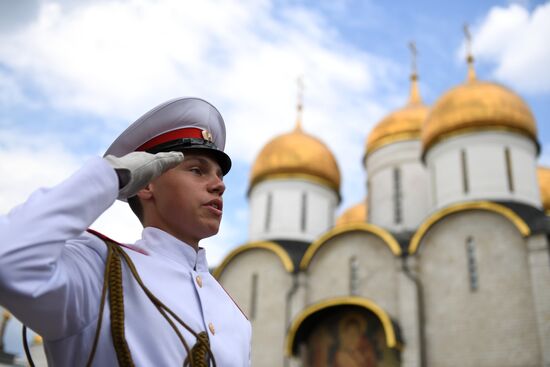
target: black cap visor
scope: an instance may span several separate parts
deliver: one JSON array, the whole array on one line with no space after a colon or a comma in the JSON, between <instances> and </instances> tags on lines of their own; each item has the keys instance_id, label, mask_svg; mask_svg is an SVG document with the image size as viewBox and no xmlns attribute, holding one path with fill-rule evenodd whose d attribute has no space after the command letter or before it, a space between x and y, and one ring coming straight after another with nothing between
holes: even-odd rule
<instances>
[{"instance_id":1,"label":"black cap visor","mask_svg":"<svg viewBox=\"0 0 550 367\"><path fill-rule=\"evenodd\" d=\"M195 138L182 138L163 143L147 150L145 150L149 153L155 154L160 152L179 151L183 152L192 150L198 153L203 153L210 156L219 163L222 172L225 176L230 170L232 163L230 157L225 153L217 148L213 142L207 140Z\"/></svg>"}]
</instances>

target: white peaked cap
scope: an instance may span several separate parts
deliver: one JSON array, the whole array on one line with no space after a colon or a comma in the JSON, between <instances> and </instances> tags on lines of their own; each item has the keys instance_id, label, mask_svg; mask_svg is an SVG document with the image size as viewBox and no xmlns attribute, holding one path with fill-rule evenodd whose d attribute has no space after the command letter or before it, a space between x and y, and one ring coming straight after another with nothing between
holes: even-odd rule
<instances>
[{"instance_id":1,"label":"white peaked cap","mask_svg":"<svg viewBox=\"0 0 550 367\"><path fill-rule=\"evenodd\" d=\"M105 155L112 155L120 157L132 152L140 150L155 153L162 151L181 151L189 149L207 149L217 159L225 174L230 169L231 163L229 158L224 152L226 134L224 121L218 110L211 104L203 99L192 97L183 97L170 100L154 108L146 113L122 132L106 151Z\"/></svg>"}]
</instances>

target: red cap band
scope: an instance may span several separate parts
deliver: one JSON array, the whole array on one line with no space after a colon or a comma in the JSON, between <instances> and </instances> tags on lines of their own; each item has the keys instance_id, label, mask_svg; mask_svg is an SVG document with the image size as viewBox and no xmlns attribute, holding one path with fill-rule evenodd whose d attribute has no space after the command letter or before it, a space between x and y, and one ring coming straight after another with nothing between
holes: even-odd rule
<instances>
[{"instance_id":1,"label":"red cap band","mask_svg":"<svg viewBox=\"0 0 550 367\"><path fill-rule=\"evenodd\" d=\"M182 128L184 129L173 130L157 136L138 147L135 151L145 151L159 145L173 140L185 138L193 138L204 139L203 130L196 128Z\"/></svg>"}]
</instances>

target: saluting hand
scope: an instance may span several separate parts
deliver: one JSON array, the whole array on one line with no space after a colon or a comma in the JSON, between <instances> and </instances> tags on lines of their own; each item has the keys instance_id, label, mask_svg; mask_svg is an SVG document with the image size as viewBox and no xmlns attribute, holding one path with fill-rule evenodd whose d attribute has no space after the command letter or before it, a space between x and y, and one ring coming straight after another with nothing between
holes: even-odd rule
<instances>
[{"instance_id":1,"label":"saluting hand","mask_svg":"<svg viewBox=\"0 0 550 367\"><path fill-rule=\"evenodd\" d=\"M133 152L121 157L116 157L112 155L107 155L104 159L116 170L119 180L119 192L118 199L123 200L136 195L138 191L142 189L152 180L161 175L166 171L176 166L183 161L184 157L183 153L179 152L161 152L156 154L152 154L145 152Z\"/></svg>"}]
</instances>

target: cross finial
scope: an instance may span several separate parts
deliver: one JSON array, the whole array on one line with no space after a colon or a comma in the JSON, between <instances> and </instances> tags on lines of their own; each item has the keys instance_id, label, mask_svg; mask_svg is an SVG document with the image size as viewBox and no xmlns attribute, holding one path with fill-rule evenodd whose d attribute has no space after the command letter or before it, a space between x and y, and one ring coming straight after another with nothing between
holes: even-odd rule
<instances>
[{"instance_id":1,"label":"cross finial","mask_svg":"<svg viewBox=\"0 0 550 367\"><path fill-rule=\"evenodd\" d=\"M409 44L409 48L411 52L411 61L412 75L416 76L417 74L417 56L418 52L414 41L410 41Z\"/></svg>"},{"instance_id":2,"label":"cross finial","mask_svg":"<svg viewBox=\"0 0 550 367\"><path fill-rule=\"evenodd\" d=\"M304 86L303 77L301 74L297 79L297 113L296 130L301 130L302 119L303 103L303 96L305 87Z\"/></svg>"},{"instance_id":3,"label":"cross finial","mask_svg":"<svg viewBox=\"0 0 550 367\"><path fill-rule=\"evenodd\" d=\"M467 54L470 55L471 55L471 41L472 39L471 34L469 30L469 27L467 23L465 23L463 28L466 40Z\"/></svg>"},{"instance_id":4,"label":"cross finial","mask_svg":"<svg viewBox=\"0 0 550 367\"><path fill-rule=\"evenodd\" d=\"M417 56L418 52L414 40L409 43L409 48L411 52L411 86L409 104L416 104L422 102L419 91L418 87L417 60Z\"/></svg>"},{"instance_id":5,"label":"cross finial","mask_svg":"<svg viewBox=\"0 0 550 367\"><path fill-rule=\"evenodd\" d=\"M466 47L467 55L466 59L468 66L468 81L472 81L476 79L475 70L473 65L474 61L474 58L472 52L472 38L471 33L470 33L468 24L464 24L464 32L466 40Z\"/></svg>"}]
</instances>

